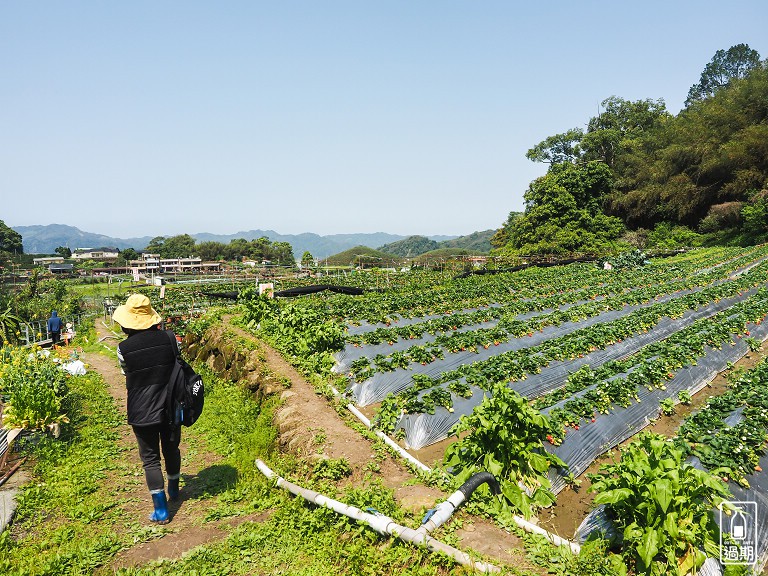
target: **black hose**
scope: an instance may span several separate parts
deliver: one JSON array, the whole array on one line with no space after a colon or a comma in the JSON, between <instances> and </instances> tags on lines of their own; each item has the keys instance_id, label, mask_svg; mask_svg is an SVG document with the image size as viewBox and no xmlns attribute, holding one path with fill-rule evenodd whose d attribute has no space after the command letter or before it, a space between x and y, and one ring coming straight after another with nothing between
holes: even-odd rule
<instances>
[{"instance_id":1,"label":"black hose","mask_svg":"<svg viewBox=\"0 0 768 576\"><path fill-rule=\"evenodd\" d=\"M459 487L459 491L463 493L467 500L473 492L481 485L484 483L488 483L489 487L494 495L499 495L501 492L499 484L493 475L488 472L480 472L475 474Z\"/></svg>"}]
</instances>

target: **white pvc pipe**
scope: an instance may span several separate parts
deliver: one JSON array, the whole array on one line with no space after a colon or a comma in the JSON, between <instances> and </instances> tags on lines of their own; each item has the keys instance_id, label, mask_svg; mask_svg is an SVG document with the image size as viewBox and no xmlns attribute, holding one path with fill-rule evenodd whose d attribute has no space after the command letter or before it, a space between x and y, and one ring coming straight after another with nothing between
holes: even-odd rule
<instances>
[{"instance_id":1,"label":"white pvc pipe","mask_svg":"<svg viewBox=\"0 0 768 576\"><path fill-rule=\"evenodd\" d=\"M418 531L398 524L388 517L380 514L370 514L357 508L327 497L319 493L296 485L275 474L263 461L256 459L256 465L267 478L276 479L277 486L303 498L312 503L329 508L337 512L345 515L359 522L367 524L380 534L394 536L404 541L435 551L441 552L463 565L484 573L499 572L499 568L490 564L473 560L469 555L435 539L422 531Z\"/></svg>"},{"instance_id":2,"label":"white pvc pipe","mask_svg":"<svg viewBox=\"0 0 768 576\"><path fill-rule=\"evenodd\" d=\"M544 529L528 521L521 517L515 515L513 518L514 522L520 527L529 532L539 534L543 536L553 544L558 546L569 547L573 554L578 555L581 549L580 544L571 541L551 533Z\"/></svg>"},{"instance_id":3,"label":"white pvc pipe","mask_svg":"<svg viewBox=\"0 0 768 576\"><path fill-rule=\"evenodd\" d=\"M417 531L425 533L429 533L447 521L458 507L463 503L466 497L459 489L446 500L435 507L432 514L427 521L423 523Z\"/></svg>"},{"instance_id":4,"label":"white pvc pipe","mask_svg":"<svg viewBox=\"0 0 768 576\"><path fill-rule=\"evenodd\" d=\"M389 437L389 436L378 430L372 430L375 434L402 457L419 469L425 472L430 472L431 469L414 457ZM367 427L371 430L371 423L353 404L349 403L346 407L351 412Z\"/></svg>"},{"instance_id":5,"label":"white pvc pipe","mask_svg":"<svg viewBox=\"0 0 768 576\"><path fill-rule=\"evenodd\" d=\"M437 506L433 515L418 531L423 534L431 531L446 521L463 501L464 497L458 490L449 499ZM541 535L554 545L568 547L572 553L578 555L581 548L579 544L563 538L544 529L532 523L517 515L513 515L513 521L521 528L529 532ZM421 470L428 473L431 469L414 457L395 442L387 435L380 431L371 430L405 459ZM353 414L368 428L372 430L370 421L351 402L345 406ZM340 394L332 385L331 391L339 398ZM461 496L461 501L454 498L458 492Z\"/></svg>"},{"instance_id":6,"label":"white pvc pipe","mask_svg":"<svg viewBox=\"0 0 768 576\"><path fill-rule=\"evenodd\" d=\"M577 556L580 552L580 545L550 532L532 523L517 515L513 515L513 521L520 527L529 532L539 534L555 545L568 547ZM407 460L415 466L425 472L430 472L431 468L422 463L396 443L387 435L380 431L373 430L375 434ZM446 521L461 502L450 508L444 502L437 507L435 514L441 514L435 519L434 526L429 525L432 519L418 530L429 532ZM366 427L371 428L370 421L350 402L346 408L355 415Z\"/></svg>"}]
</instances>

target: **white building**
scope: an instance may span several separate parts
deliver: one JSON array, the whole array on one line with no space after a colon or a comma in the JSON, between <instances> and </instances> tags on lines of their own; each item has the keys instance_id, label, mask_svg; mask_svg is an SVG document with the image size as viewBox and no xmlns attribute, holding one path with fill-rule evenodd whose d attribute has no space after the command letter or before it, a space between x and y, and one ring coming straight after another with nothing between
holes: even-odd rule
<instances>
[{"instance_id":1,"label":"white building","mask_svg":"<svg viewBox=\"0 0 768 576\"><path fill-rule=\"evenodd\" d=\"M97 260L101 261L116 260L119 254L117 248L103 247L99 248L78 248L74 250L71 257L76 260Z\"/></svg>"}]
</instances>

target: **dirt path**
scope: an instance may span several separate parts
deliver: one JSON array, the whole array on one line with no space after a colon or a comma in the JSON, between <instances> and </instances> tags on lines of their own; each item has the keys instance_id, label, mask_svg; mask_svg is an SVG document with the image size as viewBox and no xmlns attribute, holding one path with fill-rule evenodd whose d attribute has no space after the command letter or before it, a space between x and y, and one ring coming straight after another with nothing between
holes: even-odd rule
<instances>
[{"instance_id":1,"label":"dirt path","mask_svg":"<svg viewBox=\"0 0 768 576\"><path fill-rule=\"evenodd\" d=\"M274 350L260 342L269 367L276 375L291 380L290 388L281 393L282 404L278 426L281 445L286 449L306 450L306 437L322 439L313 443L322 456L335 459L346 458L354 472L346 482L359 485L365 482L368 475L379 478L385 486L393 490L400 505L416 513L423 512L448 495L415 481L412 473L396 458L388 452L377 451L371 441L349 426L325 398ZM182 489L179 503L170 503L171 522L163 528L165 534L154 540L138 544L117 554L111 566L101 569L100 574L108 574L121 567L139 566L153 560L178 558L184 553L200 545L225 538L233 527L245 521L259 521L261 517L240 517L208 522L203 520L216 501L204 496L205 477L217 472L223 458L205 448L204 441L196 440L193 445L183 435L181 444L182 458ZM482 518L464 517L454 534L458 539L458 547L486 555L497 562L538 573L538 569L525 560L522 540ZM119 444L125 455L125 469L116 471L108 480L122 496L121 506L126 516L149 527L148 516L152 510L134 436L126 422L119 425ZM96 329L105 353L88 353L84 360L102 375L119 410L124 414L126 401L125 379L120 371L114 350L120 338L108 329L101 320L97 320ZM241 336L252 339L251 335L234 327Z\"/></svg>"},{"instance_id":2,"label":"dirt path","mask_svg":"<svg viewBox=\"0 0 768 576\"><path fill-rule=\"evenodd\" d=\"M205 492L209 474L221 468L222 457L207 449L201 441L192 443L182 435L181 450L182 455L181 490L179 501L169 503L171 522L163 527L165 533L157 539L136 545L119 553L110 567L103 569L100 573L111 573L118 568L141 565L153 560L168 558L177 558L194 547L216 540L225 538L232 527L249 520L258 520L254 517L240 517L232 519L203 523L203 519L212 505L211 499L201 497ZM152 510L151 500L147 489L134 435L129 425L124 421L118 426L119 446L124 455L124 467L114 472L107 481L121 497L121 506L125 516L147 526L155 526L147 519ZM96 320L96 328L100 341L110 350L104 350L105 354L93 353L86 354L84 359L89 366L103 377L120 412L125 415L126 401L125 377L121 373L114 351L119 340L104 326L101 320ZM122 528L115 526L118 531Z\"/></svg>"}]
</instances>

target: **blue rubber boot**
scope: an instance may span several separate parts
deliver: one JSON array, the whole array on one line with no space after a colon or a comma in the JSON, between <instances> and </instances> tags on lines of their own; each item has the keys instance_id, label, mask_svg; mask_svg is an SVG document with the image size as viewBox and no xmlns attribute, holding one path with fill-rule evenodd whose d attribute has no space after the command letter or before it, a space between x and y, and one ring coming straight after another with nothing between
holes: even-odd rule
<instances>
[{"instance_id":1,"label":"blue rubber boot","mask_svg":"<svg viewBox=\"0 0 768 576\"><path fill-rule=\"evenodd\" d=\"M150 521L160 524L166 524L169 522L169 518L165 491L163 489L151 491L154 508L154 512L149 517Z\"/></svg>"},{"instance_id":2,"label":"blue rubber boot","mask_svg":"<svg viewBox=\"0 0 768 576\"><path fill-rule=\"evenodd\" d=\"M171 501L176 501L179 496L179 474L174 475L168 475L167 482L167 489L168 499Z\"/></svg>"}]
</instances>

